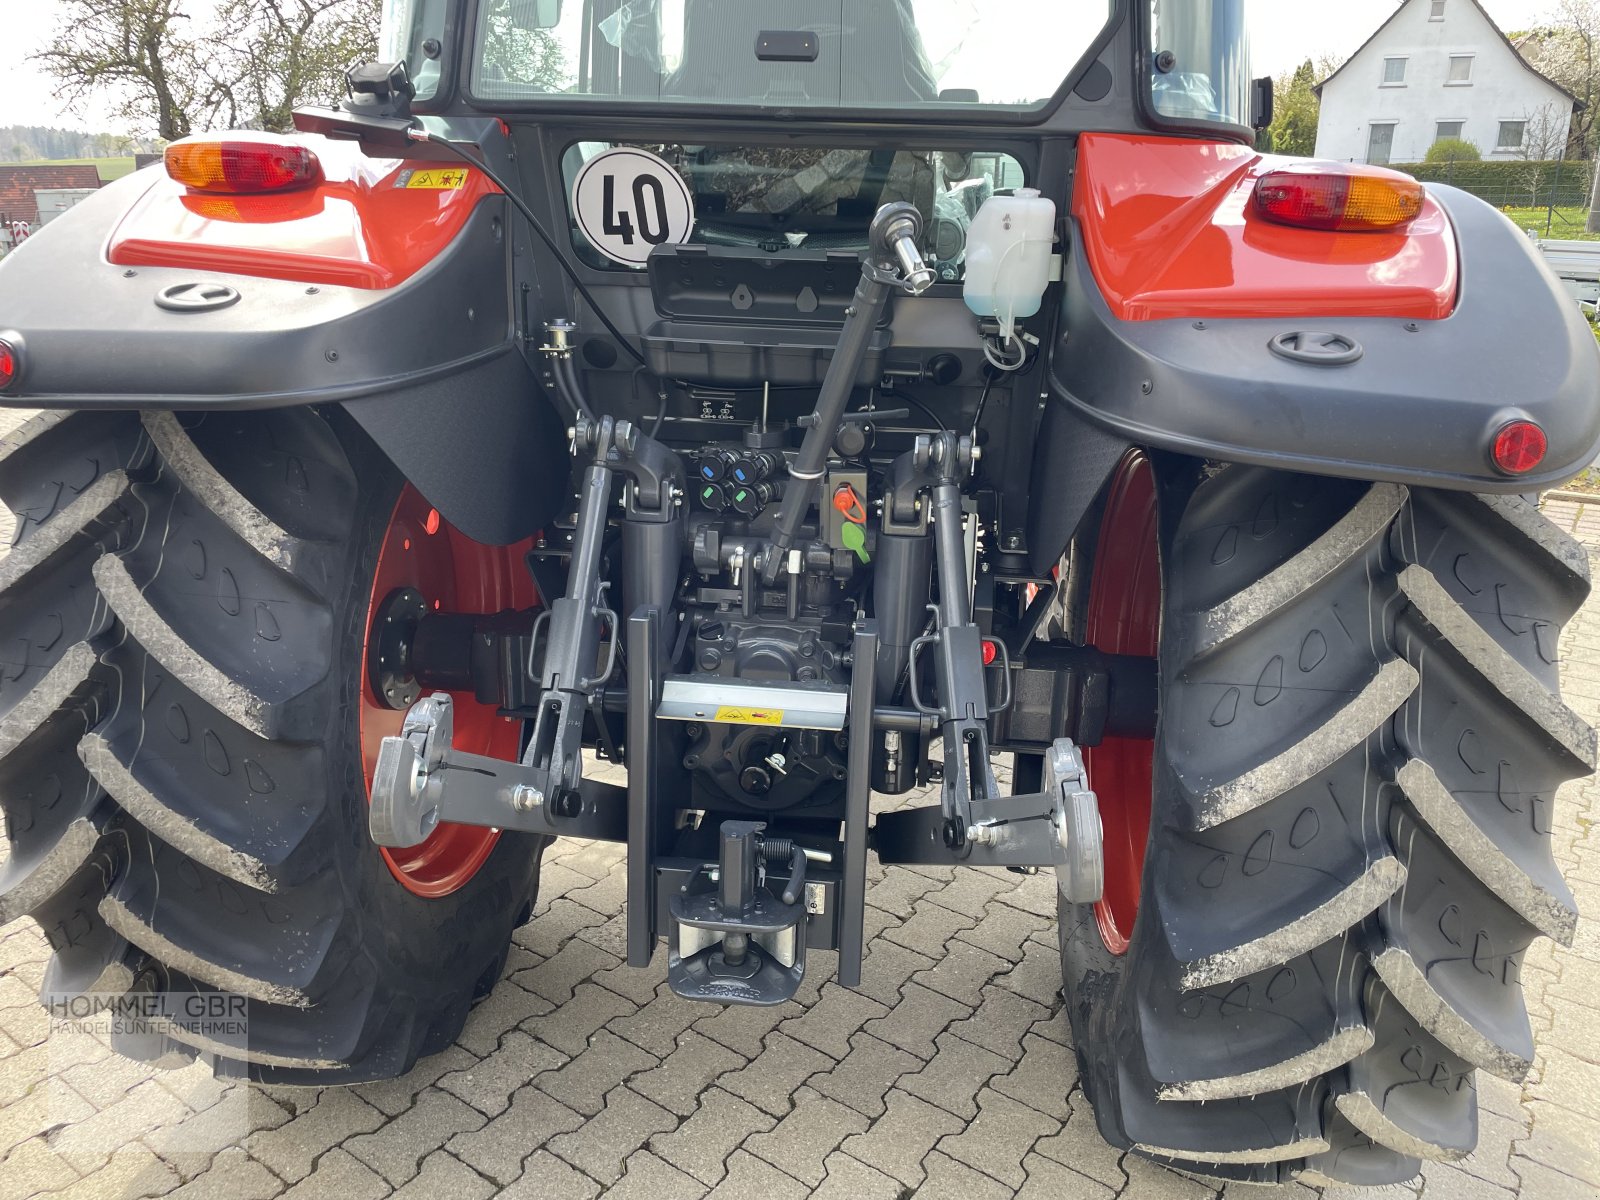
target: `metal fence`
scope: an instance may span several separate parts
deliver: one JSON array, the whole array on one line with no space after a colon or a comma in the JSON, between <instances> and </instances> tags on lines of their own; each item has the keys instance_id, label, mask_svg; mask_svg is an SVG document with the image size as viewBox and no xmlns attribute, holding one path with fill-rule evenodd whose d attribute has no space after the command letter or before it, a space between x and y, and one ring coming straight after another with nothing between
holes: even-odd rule
<instances>
[{"instance_id":1,"label":"metal fence","mask_svg":"<svg viewBox=\"0 0 1600 1200\"><path fill-rule=\"evenodd\" d=\"M1520 164L1493 162L1499 179L1483 179L1485 163L1453 161L1441 164L1427 164L1425 177L1431 182L1450 184L1470 193L1501 209L1517 210L1518 224L1535 230L1542 236L1556 239L1583 235L1591 202L1595 163L1583 161Z\"/></svg>"}]
</instances>

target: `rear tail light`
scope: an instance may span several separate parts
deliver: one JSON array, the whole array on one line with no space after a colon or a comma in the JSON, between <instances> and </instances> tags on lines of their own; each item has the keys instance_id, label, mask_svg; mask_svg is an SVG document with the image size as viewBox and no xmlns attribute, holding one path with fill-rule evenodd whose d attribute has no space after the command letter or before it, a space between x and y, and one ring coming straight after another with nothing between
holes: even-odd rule
<instances>
[{"instance_id":1,"label":"rear tail light","mask_svg":"<svg viewBox=\"0 0 1600 1200\"><path fill-rule=\"evenodd\" d=\"M1330 163L1315 163L1284 168L1261 175L1256 185L1254 200L1258 215L1274 223L1326 231L1356 232L1392 230L1409 222L1421 213L1425 193L1421 183L1401 173L1381 168Z\"/></svg>"},{"instance_id":2,"label":"rear tail light","mask_svg":"<svg viewBox=\"0 0 1600 1200\"><path fill-rule=\"evenodd\" d=\"M165 167L171 178L195 190L235 194L275 192L314 186L322 181L323 173L317 157L308 147L274 139L256 139L236 134L226 139L200 139L177 142L167 147L164 156Z\"/></svg>"},{"instance_id":3,"label":"rear tail light","mask_svg":"<svg viewBox=\"0 0 1600 1200\"><path fill-rule=\"evenodd\" d=\"M20 365L19 356L15 347L10 343L4 340L0 340L0 391L4 391L10 388L16 380L20 372Z\"/></svg>"},{"instance_id":4,"label":"rear tail light","mask_svg":"<svg viewBox=\"0 0 1600 1200\"><path fill-rule=\"evenodd\" d=\"M1507 475L1522 475L1534 470L1544 460L1548 447L1547 436L1540 426L1528 420L1515 420L1502 427L1495 436L1491 448L1491 458L1496 468Z\"/></svg>"}]
</instances>

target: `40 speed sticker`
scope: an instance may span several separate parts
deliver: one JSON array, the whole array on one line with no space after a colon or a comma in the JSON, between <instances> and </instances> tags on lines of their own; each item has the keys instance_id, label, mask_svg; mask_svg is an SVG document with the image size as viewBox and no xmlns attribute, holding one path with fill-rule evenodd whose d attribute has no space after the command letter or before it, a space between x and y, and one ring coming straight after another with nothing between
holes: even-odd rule
<instances>
[{"instance_id":1,"label":"40 speed sticker","mask_svg":"<svg viewBox=\"0 0 1600 1200\"><path fill-rule=\"evenodd\" d=\"M605 151L585 163L574 181L571 200L573 214L581 232L594 248L611 260L630 266L643 266L651 249L658 245L684 243L694 224L693 196L683 178L663 158L638 148L618 147Z\"/></svg>"}]
</instances>

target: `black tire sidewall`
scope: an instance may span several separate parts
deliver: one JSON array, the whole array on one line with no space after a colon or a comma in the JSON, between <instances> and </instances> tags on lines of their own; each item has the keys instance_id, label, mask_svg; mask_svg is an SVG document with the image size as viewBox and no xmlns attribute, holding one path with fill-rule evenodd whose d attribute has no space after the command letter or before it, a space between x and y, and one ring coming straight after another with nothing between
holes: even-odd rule
<instances>
[{"instance_id":1,"label":"black tire sidewall","mask_svg":"<svg viewBox=\"0 0 1600 1200\"><path fill-rule=\"evenodd\" d=\"M499 969L512 930L532 902L545 839L526 833L502 832L484 864L462 887L445 896L427 899L409 890L395 876L368 831L368 786L361 752L360 727L363 655L372 585L382 542L405 480L353 428L338 429L359 481L347 587L336 606L335 712L326 756L328 796L337 807L335 862L345 900L357 923L361 950L389 989L417 1000L421 1009L448 1007L466 989L476 988L485 972Z\"/></svg>"}]
</instances>

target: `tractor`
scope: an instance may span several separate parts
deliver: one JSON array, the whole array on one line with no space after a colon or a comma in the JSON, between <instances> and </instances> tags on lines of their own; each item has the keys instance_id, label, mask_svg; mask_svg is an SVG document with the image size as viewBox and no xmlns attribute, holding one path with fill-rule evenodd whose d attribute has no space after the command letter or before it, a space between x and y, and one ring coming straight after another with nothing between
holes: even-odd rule
<instances>
[{"instance_id":1,"label":"tractor","mask_svg":"<svg viewBox=\"0 0 1600 1200\"><path fill-rule=\"evenodd\" d=\"M859 986L870 854L880 863L1053 873L1063 997L1083 1086L1105 1140L1182 1171L1237 1181L1391 1184L1476 1145L1476 1071L1520 1080L1535 1054L1518 971L1533 938L1573 939L1577 912L1550 850L1557 787L1595 769L1595 733L1560 700L1558 637L1589 591L1589 559L1533 502L1600 450L1600 359L1593 336L1525 236L1486 203L1385 168L1261 154L1271 83L1249 77L1243 0L1024 0L1004 10L947 0L391 0L377 61L350 69L345 95L295 113L295 133L199 133L65 213L0 263L0 405L38 411L0 444L0 497L17 518L0 570L0 919L33 918L53 947L43 998L133 994L156 1016L125 1052L203 1060L222 1076L309 1086L391 1078L449 1045L502 974L513 932L534 916L542 853L560 836L626 844L626 960L706 1005L778 1005L821 964ZM247 1021L208 1021L215 1000L242 1004Z\"/></svg>"}]
</instances>

